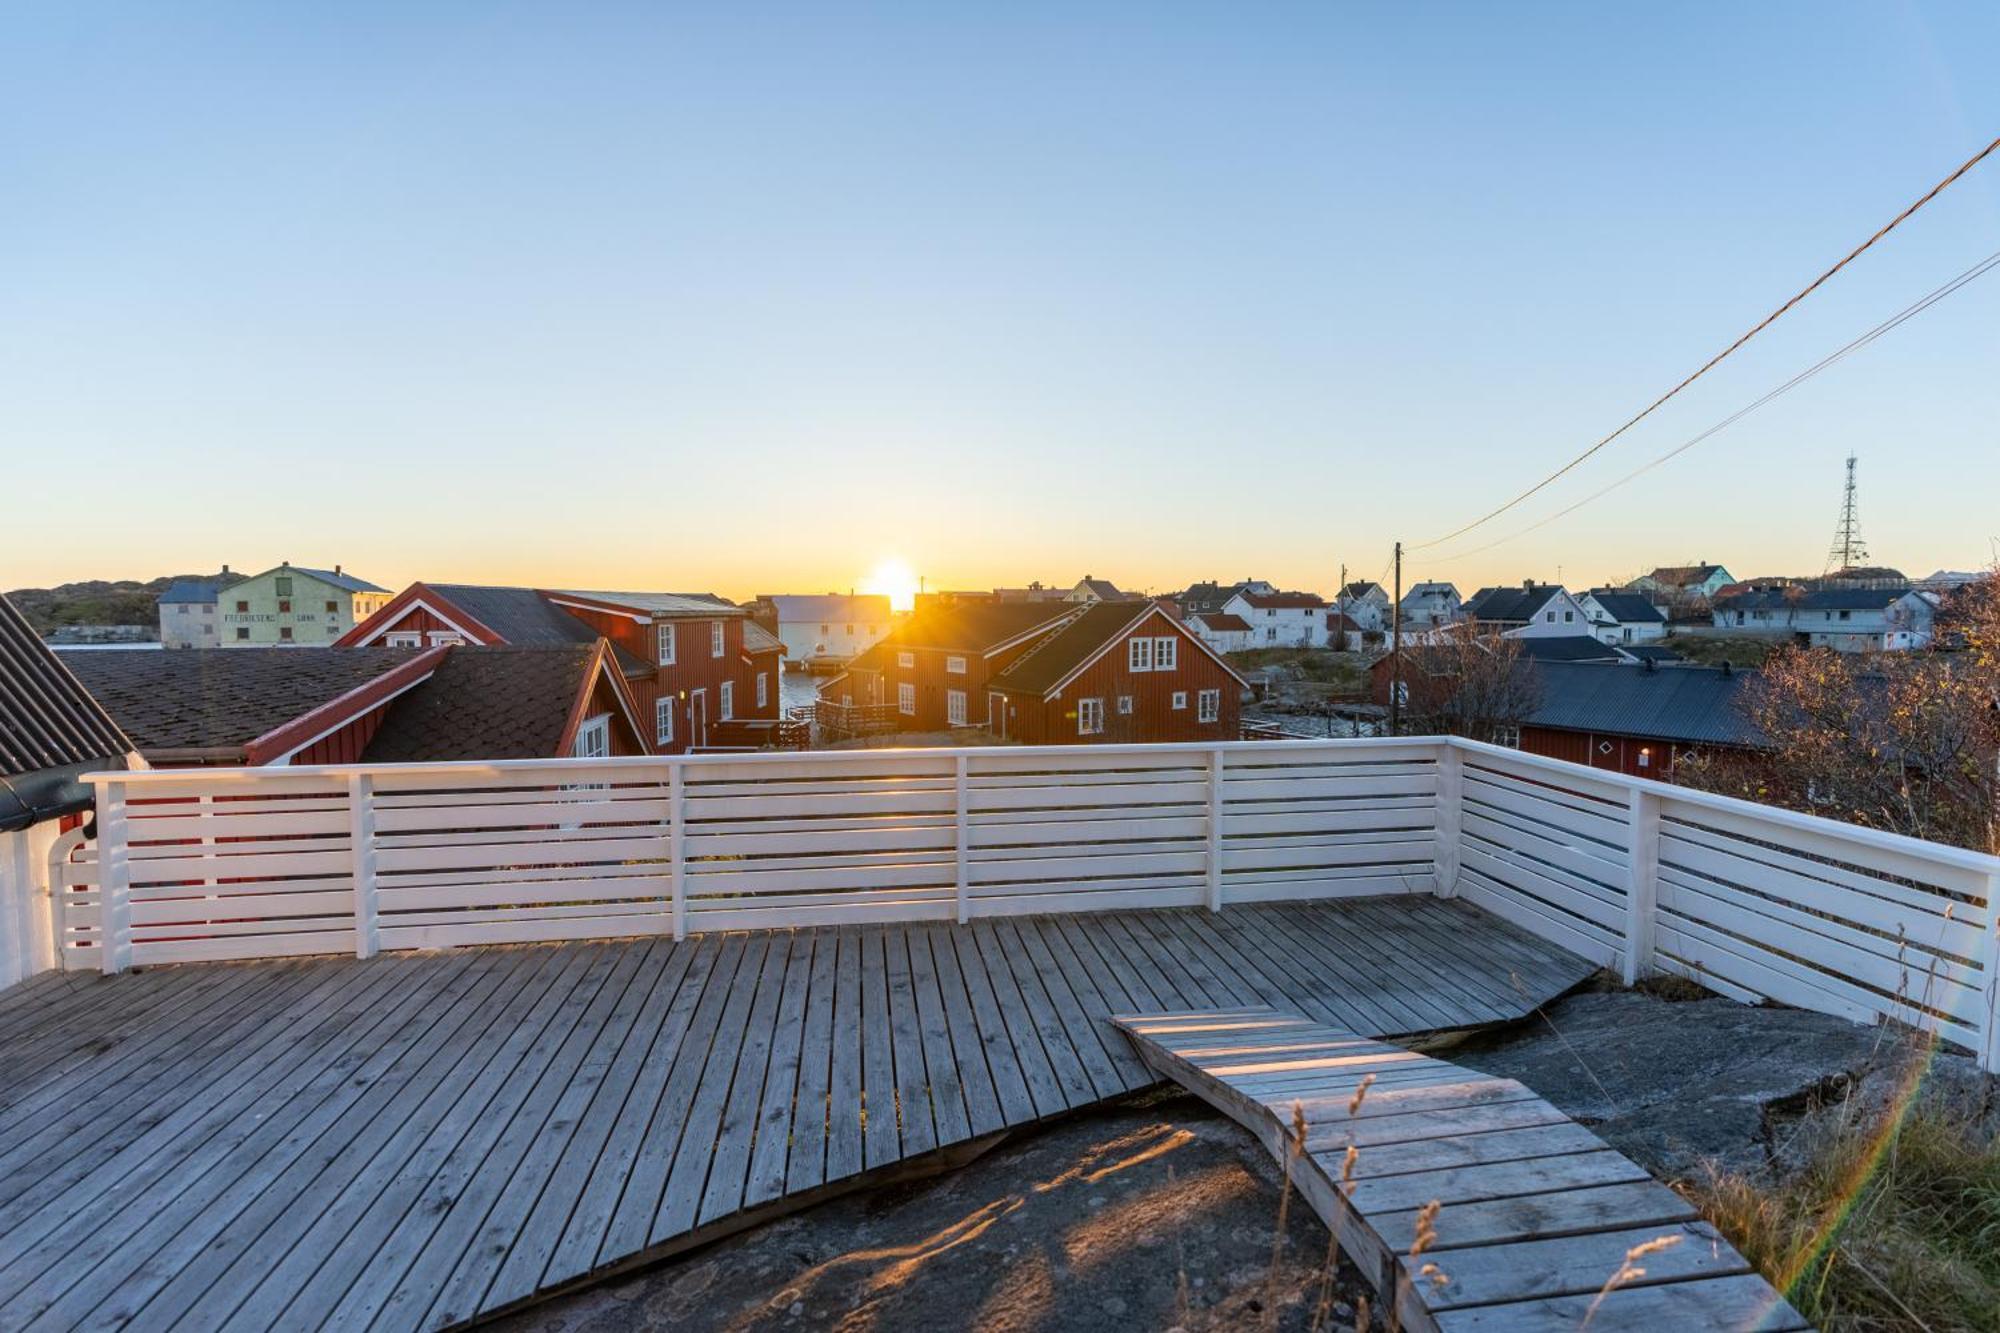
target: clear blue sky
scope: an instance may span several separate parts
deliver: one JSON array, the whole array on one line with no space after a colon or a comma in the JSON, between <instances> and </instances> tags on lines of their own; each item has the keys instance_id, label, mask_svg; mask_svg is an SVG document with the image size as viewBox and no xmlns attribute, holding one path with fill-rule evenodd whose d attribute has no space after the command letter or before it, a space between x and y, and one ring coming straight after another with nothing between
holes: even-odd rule
<instances>
[{"instance_id":1,"label":"clear blue sky","mask_svg":"<svg viewBox=\"0 0 2000 1333\"><path fill-rule=\"evenodd\" d=\"M1324 589L1472 516L1624 420L2000 131L2000 5L1245 5L85 4L11 5L0 19L0 431L6 439L0 585L335 560L388 585L419 578L764 591L847 586L888 555L951 587L1097 574L1147 588L1249 574ZM1746 573L1819 570L1832 531L1843 455L1861 454L1863 527L1878 559L1917 572L1987 563L2000 530L2000 273L1631 489L1519 542L1458 561L1412 559L1410 578L1593 580L1699 556ZM1529 521L1699 430L2000 246L2000 161L1989 162L1762 340L1517 519Z\"/></svg>"}]
</instances>

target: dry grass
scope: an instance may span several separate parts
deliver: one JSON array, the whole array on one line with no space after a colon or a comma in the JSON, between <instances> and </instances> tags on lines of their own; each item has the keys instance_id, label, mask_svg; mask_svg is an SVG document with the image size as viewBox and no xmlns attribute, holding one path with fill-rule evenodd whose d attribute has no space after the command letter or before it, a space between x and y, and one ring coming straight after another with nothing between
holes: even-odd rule
<instances>
[{"instance_id":1,"label":"dry grass","mask_svg":"<svg viewBox=\"0 0 2000 1333\"><path fill-rule=\"evenodd\" d=\"M2000 1142L1922 1106L1895 1125L1849 1124L1827 1134L1804 1171L1779 1185L1737 1174L1714 1173L1687 1189L1702 1211L1815 1325L1832 1333L1875 1333L1879 1330L2000 1330Z\"/></svg>"}]
</instances>

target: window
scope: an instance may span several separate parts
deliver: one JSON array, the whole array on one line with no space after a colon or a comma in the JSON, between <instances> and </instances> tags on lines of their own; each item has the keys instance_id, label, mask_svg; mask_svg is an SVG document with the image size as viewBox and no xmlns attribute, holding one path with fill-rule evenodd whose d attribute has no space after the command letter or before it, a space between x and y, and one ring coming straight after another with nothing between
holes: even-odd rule
<instances>
[{"instance_id":1,"label":"window","mask_svg":"<svg viewBox=\"0 0 2000 1333\"><path fill-rule=\"evenodd\" d=\"M215 626L211 624L204 624L201 628L203 635L208 636L213 636L215 632Z\"/></svg>"},{"instance_id":2,"label":"window","mask_svg":"<svg viewBox=\"0 0 2000 1333\"><path fill-rule=\"evenodd\" d=\"M827 636L830 632L830 624L822 623L819 627L819 632L821 636Z\"/></svg>"},{"instance_id":3,"label":"window","mask_svg":"<svg viewBox=\"0 0 2000 1333\"><path fill-rule=\"evenodd\" d=\"M433 646L446 645L463 646L466 641L463 635L456 631L446 630L428 631L428 641Z\"/></svg>"},{"instance_id":4,"label":"window","mask_svg":"<svg viewBox=\"0 0 2000 1333\"><path fill-rule=\"evenodd\" d=\"M902 714L912 716L916 715L916 692L914 683L905 682L898 685L898 711Z\"/></svg>"},{"instance_id":5,"label":"window","mask_svg":"<svg viewBox=\"0 0 2000 1333\"><path fill-rule=\"evenodd\" d=\"M1102 734L1104 723L1104 701L1099 698L1078 699L1078 735L1091 735Z\"/></svg>"},{"instance_id":6,"label":"window","mask_svg":"<svg viewBox=\"0 0 2000 1333\"><path fill-rule=\"evenodd\" d=\"M246 640L250 637L248 628L244 627L238 627L235 631L235 638L238 640Z\"/></svg>"},{"instance_id":7,"label":"window","mask_svg":"<svg viewBox=\"0 0 2000 1333\"><path fill-rule=\"evenodd\" d=\"M676 659L676 626L671 623L656 624L656 663L661 666L675 665Z\"/></svg>"},{"instance_id":8,"label":"window","mask_svg":"<svg viewBox=\"0 0 2000 1333\"><path fill-rule=\"evenodd\" d=\"M1175 710L1183 710L1187 707L1188 695L1186 691L1174 691L1171 697L1171 708Z\"/></svg>"},{"instance_id":9,"label":"window","mask_svg":"<svg viewBox=\"0 0 2000 1333\"><path fill-rule=\"evenodd\" d=\"M290 613L292 608L290 600L280 600L278 603L278 611L281 613Z\"/></svg>"},{"instance_id":10,"label":"window","mask_svg":"<svg viewBox=\"0 0 2000 1333\"><path fill-rule=\"evenodd\" d=\"M902 651L897 653L897 664L899 668L908 669L913 669L915 665L915 656L913 652L907 651Z\"/></svg>"},{"instance_id":11,"label":"window","mask_svg":"<svg viewBox=\"0 0 2000 1333\"><path fill-rule=\"evenodd\" d=\"M325 602L324 607L327 614L337 614L339 609L336 601L329 600Z\"/></svg>"},{"instance_id":12,"label":"window","mask_svg":"<svg viewBox=\"0 0 2000 1333\"><path fill-rule=\"evenodd\" d=\"M609 714L601 714L585 721L579 727L573 747L573 756L580 758L603 758L609 756Z\"/></svg>"},{"instance_id":13,"label":"window","mask_svg":"<svg viewBox=\"0 0 2000 1333\"><path fill-rule=\"evenodd\" d=\"M176 609L178 614L183 615L189 614L191 608L186 604L179 604Z\"/></svg>"},{"instance_id":14,"label":"window","mask_svg":"<svg viewBox=\"0 0 2000 1333\"><path fill-rule=\"evenodd\" d=\"M1152 640L1145 638L1133 638L1128 643L1128 669L1132 672L1147 672L1153 670Z\"/></svg>"},{"instance_id":15,"label":"window","mask_svg":"<svg viewBox=\"0 0 2000 1333\"><path fill-rule=\"evenodd\" d=\"M1573 611L1565 610L1562 615L1566 624L1574 621L1575 615Z\"/></svg>"},{"instance_id":16,"label":"window","mask_svg":"<svg viewBox=\"0 0 2000 1333\"><path fill-rule=\"evenodd\" d=\"M337 635L341 632L338 624L334 623L330 623L326 625L326 632L330 635Z\"/></svg>"},{"instance_id":17,"label":"window","mask_svg":"<svg viewBox=\"0 0 2000 1333\"><path fill-rule=\"evenodd\" d=\"M967 706L966 693L961 690L948 690L946 694L947 706L947 723L953 726L965 726L967 719Z\"/></svg>"},{"instance_id":18,"label":"window","mask_svg":"<svg viewBox=\"0 0 2000 1333\"><path fill-rule=\"evenodd\" d=\"M293 637L293 629L289 626L283 626L279 631L281 640L286 641L290 641Z\"/></svg>"},{"instance_id":19,"label":"window","mask_svg":"<svg viewBox=\"0 0 2000 1333\"><path fill-rule=\"evenodd\" d=\"M243 600L238 600L235 605L237 613L247 613L249 610L249 603Z\"/></svg>"},{"instance_id":20,"label":"window","mask_svg":"<svg viewBox=\"0 0 2000 1333\"><path fill-rule=\"evenodd\" d=\"M723 621L711 621L710 647L712 657L722 657L725 652L725 633Z\"/></svg>"},{"instance_id":21,"label":"window","mask_svg":"<svg viewBox=\"0 0 2000 1333\"><path fill-rule=\"evenodd\" d=\"M1199 691L1197 699L1197 721L1203 723L1219 721L1220 689L1208 689Z\"/></svg>"},{"instance_id":22,"label":"window","mask_svg":"<svg viewBox=\"0 0 2000 1333\"><path fill-rule=\"evenodd\" d=\"M290 597L293 592L292 579L288 576L280 576L274 579L273 588L274 594L279 597Z\"/></svg>"},{"instance_id":23,"label":"window","mask_svg":"<svg viewBox=\"0 0 2000 1333\"><path fill-rule=\"evenodd\" d=\"M1119 695L1117 699L1117 711L1120 716L1127 716L1134 713L1134 695Z\"/></svg>"},{"instance_id":24,"label":"window","mask_svg":"<svg viewBox=\"0 0 2000 1333\"><path fill-rule=\"evenodd\" d=\"M1545 613L1545 621L1548 623L1555 623L1555 612L1552 610Z\"/></svg>"},{"instance_id":25,"label":"window","mask_svg":"<svg viewBox=\"0 0 2000 1333\"><path fill-rule=\"evenodd\" d=\"M1520 748L1520 730L1518 725L1512 724L1496 724L1494 732L1494 744L1509 748Z\"/></svg>"},{"instance_id":26,"label":"window","mask_svg":"<svg viewBox=\"0 0 2000 1333\"><path fill-rule=\"evenodd\" d=\"M966 659L962 656L948 656L945 660L945 671L950 674L966 674Z\"/></svg>"},{"instance_id":27,"label":"window","mask_svg":"<svg viewBox=\"0 0 2000 1333\"><path fill-rule=\"evenodd\" d=\"M675 700L671 697L656 699L655 706L655 727L656 743L661 746L667 746L673 742L674 728L674 712Z\"/></svg>"},{"instance_id":28,"label":"window","mask_svg":"<svg viewBox=\"0 0 2000 1333\"><path fill-rule=\"evenodd\" d=\"M855 627L851 624L845 625L845 635L851 638L855 633Z\"/></svg>"},{"instance_id":29,"label":"window","mask_svg":"<svg viewBox=\"0 0 2000 1333\"><path fill-rule=\"evenodd\" d=\"M756 705L759 710L767 708L769 704L769 678L767 672L759 672L756 676L755 693Z\"/></svg>"},{"instance_id":30,"label":"window","mask_svg":"<svg viewBox=\"0 0 2000 1333\"><path fill-rule=\"evenodd\" d=\"M731 720L734 716L734 681L723 681L720 686L719 702L720 706L720 720Z\"/></svg>"},{"instance_id":31,"label":"window","mask_svg":"<svg viewBox=\"0 0 2000 1333\"><path fill-rule=\"evenodd\" d=\"M1278 632L1276 627L1268 627L1266 633L1267 641L1276 641Z\"/></svg>"},{"instance_id":32,"label":"window","mask_svg":"<svg viewBox=\"0 0 2000 1333\"><path fill-rule=\"evenodd\" d=\"M1154 670L1168 671L1177 669L1177 654L1178 642L1177 638L1169 636L1155 639L1153 651Z\"/></svg>"},{"instance_id":33,"label":"window","mask_svg":"<svg viewBox=\"0 0 2000 1333\"><path fill-rule=\"evenodd\" d=\"M422 639L420 632L410 631L397 631L388 633L385 637L385 645L391 647L421 647Z\"/></svg>"}]
</instances>

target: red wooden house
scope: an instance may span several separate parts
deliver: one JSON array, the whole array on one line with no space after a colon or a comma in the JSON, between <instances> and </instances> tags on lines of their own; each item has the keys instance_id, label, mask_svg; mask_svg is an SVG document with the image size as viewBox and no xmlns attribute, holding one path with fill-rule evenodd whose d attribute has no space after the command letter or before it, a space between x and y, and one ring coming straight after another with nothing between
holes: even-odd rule
<instances>
[{"instance_id":1,"label":"red wooden house","mask_svg":"<svg viewBox=\"0 0 2000 1333\"><path fill-rule=\"evenodd\" d=\"M1086 605L1043 603L958 604L919 612L821 688L822 697L847 705L893 706L895 729L917 733L978 726L1003 739L1034 743L1143 742L1238 738L1243 680L1232 668L1164 610L1150 603L1109 602Z\"/></svg>"},{"instance_id":2,"label":"red wooden house","mask_svg":"<svg viewBox=\"0 0 2000 1333\"><path fill-rule=\"evenodd\" d=\"M651 753L681 753L695 748L772 745L779 720L779 678L782 650L774 636L749 622L743 609L713 595L630 592L590 592L416 582L387 605L339 641L341 645L411 646L450 643L537 645L607 642L636 704Z\"/></svg>"}]
</instances>

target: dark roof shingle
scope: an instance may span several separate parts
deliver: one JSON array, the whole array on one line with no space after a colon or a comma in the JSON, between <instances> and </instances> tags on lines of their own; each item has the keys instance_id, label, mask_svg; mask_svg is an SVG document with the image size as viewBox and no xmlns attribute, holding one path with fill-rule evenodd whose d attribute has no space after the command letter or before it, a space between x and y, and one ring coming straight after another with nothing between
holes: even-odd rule
<instances>
[{"instance_id":1,"label":"dark roof shingle","mask_svg":"<svg viewBox=\"0 0 2000 1333\"><path fill-rule=\"evenodd\" d=\"M424 651L402 648L250 647L140 651L80 650L62 652L61 657L143 752L164 750L237 748L360 686Z\"/></svg>"},{"instance_id":2,"label":"dark roof shingle","mask_svg":"<svg viewBox=\"0 0 2000 1333\"><path fill-rule=\"evenodd\" d=\"M566 724L596 650L590 645L526 646L455 646L429 679L395 699L363 755L366 762L429 762L557 757Z\"/></svg>"},{"instance_id":3,"label":"dark roof shingle","mask_svg":"<svg viewBox=\"0 0 2000 1333\"><path fill-rule=\"evenodd\" d=\"M988 687L1037 695L1045 694L1074 670L1153 609L1150 604L1098 603L1056 630L1016 658L992 678Z\"/></svg>"}]
</instances>

